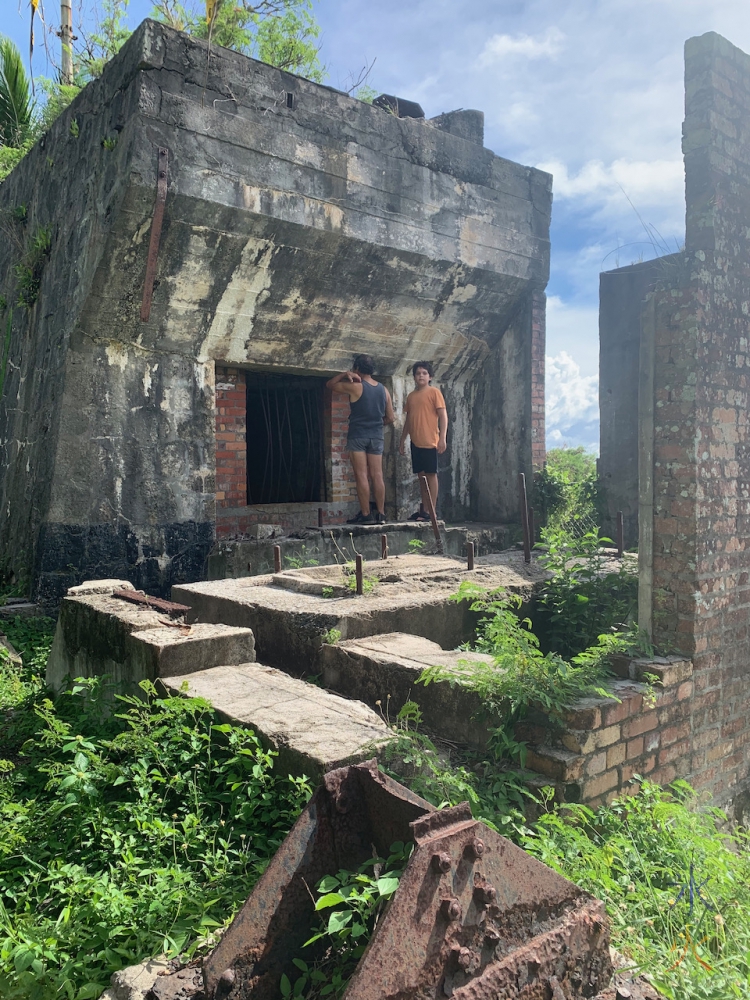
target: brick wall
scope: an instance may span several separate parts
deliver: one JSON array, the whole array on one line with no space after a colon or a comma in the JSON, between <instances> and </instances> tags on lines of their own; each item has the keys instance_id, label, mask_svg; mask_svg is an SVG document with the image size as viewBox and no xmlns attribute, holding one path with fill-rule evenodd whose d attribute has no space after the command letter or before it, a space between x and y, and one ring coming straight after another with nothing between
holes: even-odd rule
<instances>
[{"instance_id":1,"label":"brick wall","mask_svg":"<svg viewBox=\"0 0 750 1000\"><path fill-rule=\"evenodd\" d=\"M216 537L223 540L253 535L253 525L275 524L286 530L297 530L318 524L318 509L323 510L323 524L341 524L358 509L355 485L346 447L349 406L347 397L326 391L324 398L324 419L327 501L307 504L287 504L247 505L246 432L246 383L243 369L216 365Z\"/></svg>"},{"instance_id":2,"label":"brick wall","mask_svg":"<svg viewBox=\"0 0 750 1000\"><path fill-rule=\"evenodd\" d=\"M717 802L729 803L747 783L750 772L750 685L748 681L750 601L750 439L747 412L750 384L749 233L750 229L750 58L713 32L686 43L686 115L683 144L685 158L687 207L686 250L668 272L649 303L643 337L650 336L653 347L653 399L646 399L653 415L653 517L650 525L641 524L642 542L653 526L652 551L642 547L642 587L652 572L651 622L655 638L662 647L677 649L694 661L694 691L690 711L690 765L687 773L692 785L708 790Z\"/></svg>"},{"instance_id":3,"label":"brick wall","mask_svg":"<svg viewBox=\"0 0 750 1000\"><path fill-rule=\"evenodd\" d=\"M215 382L216 404L216 494L217 520L225 509L245 506L247 502L246 437L246 387L244 370L216 366Z\"/></svg>"},{"instance_id":4,"label":"brick wall","mask_svg":"<svg viewBox=\"0 0 750 1000\"><path fill-rule=\"evenodd\" d=\"M516 738L528 741L527 766L549 778L562 801L580 801L595 807L622 793L633 793L639 786L633 776L642 776L663 785L690 774L692 767L691 715L694 688L692 662L677 657L643 660L618 659L614 669L622 677L608 685L618 701L595 697L583 699L571 706L561 723L540 712L533 713L516 728ZM656 676L659 683L652 686L642 681L646 672Z\"/></svg>"},{"instance_id":5,"label":"brick wall","mask_svg":"<svg viewBox=\"0 0 750 1000\"><path fill-rule=\"evenodd\" d=\"M541 469L544 465L546 457L545 432L545 362L546 340L546 294L537 291L532 294L532 331L531 354L531 412L532 464L535 471Z\"/></svg>"}]
</instances>

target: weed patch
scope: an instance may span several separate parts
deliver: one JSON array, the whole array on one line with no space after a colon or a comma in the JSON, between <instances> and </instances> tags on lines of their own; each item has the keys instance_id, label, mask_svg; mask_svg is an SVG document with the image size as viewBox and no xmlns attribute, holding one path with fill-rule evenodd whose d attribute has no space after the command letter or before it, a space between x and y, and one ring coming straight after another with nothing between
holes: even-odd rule
<instances>
[{"instance_id":1,"label":"weed patch","mask_svg":"<svg viewBox=\"0 0 750 1000\"><path fill-rule=\"evenodd\" d=\"M3 753L15 748L14 760L3 762L0 783L0 995L7 999L61 997L71 1000L99 997L113 971L160 952L191 955L210 946L213 935L241 905L311 794L306 780L288 778L273 772L274 755L263 750L254 733L217 722L207 702L183 698L160 698L151 684L143 684L142 698L119 698L120 711L102 719L102 685L97 681L78 682L55 702L39 698L42 670L52 630L37 621L18 619L6 630L25 657L20 689L6 687Z\"/></svg>"}]
</instances>

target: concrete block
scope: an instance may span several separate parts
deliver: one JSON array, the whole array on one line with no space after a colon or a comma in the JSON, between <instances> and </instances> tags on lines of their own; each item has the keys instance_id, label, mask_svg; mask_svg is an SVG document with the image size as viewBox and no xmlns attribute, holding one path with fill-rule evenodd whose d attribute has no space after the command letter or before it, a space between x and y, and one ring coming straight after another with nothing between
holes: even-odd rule
<instances>
[{"instance_id":1,"label":"concrete block","mask_svg":"<svg viewBox=\"0 0 750 1000\"><path fill-rule=\"evenodd\" d=\"M217 666L211 669L164 679L164 687L173 694L182 693L207 699L218 713L234 724L252 729L265 745L279 752L278 770L298 775L305 774L316 781L329 770L367 759L393 739L393 733L378 715L363 703L343 698L270 667L249 663L236 666Z\"/></svg>"},{"instance_id":2,"label":"concrete block","mask_svg":"<svg viewBox=\"0 0 750 1000\"><path fill-rule=\"evenodd\" d=\"M152 959L148 959L136 965L119 970L112 975L110 982L110 988L102 994L101 1000L144 1000L156 981L158 974L169 972L171 967L165 955Z\"/></svg>"},{"instance_id":3,"label":"concrete block","mask_svg":"<svg viewBox=\"0 0 750 1000\"><path fill-rule=\"evenodd\" d=\"M416 683L426 667L437 665L451 669L461 661L491 663L490 655L452 650L444 651L437 643L422 637L399 632L321 646L319 660L324 686L348 697L359 698L375 709L379 703L392 719L407 700L412 700L419 705L425 728L447 739L483 746L487 743L487 728L481 721L482 703L476 694L460 686L452 686L446 681L434 682L426 686Z\"/></svg>"},{"instance_id":4,"label":"concrete block","mask_svg":"<svg viewBox=\"0 0 750 1000\"><path fill-rule=\"evenodd\" d=\"M254 638L251 630L220 624L196 624L189 626L167 619L152 608L131 604L104 593L87 593L80 596L66 597L62 603L46 674L47 683L55 690L59 690L67 677L107 676L117 688L133 687L143 680L206 669L219 664L254 661Z\"/></svg>"}]
</instances>

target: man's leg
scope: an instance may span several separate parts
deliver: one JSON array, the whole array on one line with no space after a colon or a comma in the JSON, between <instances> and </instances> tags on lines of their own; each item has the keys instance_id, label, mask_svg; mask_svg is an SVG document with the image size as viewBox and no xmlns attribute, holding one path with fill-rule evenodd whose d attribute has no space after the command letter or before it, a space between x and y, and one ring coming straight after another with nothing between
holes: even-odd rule
<instances>
[{"instance_id":1,"label":"man's leg","mask_svg":"<svg viewBox=\"0 0 750 1000\"><path fill-rule=\"evenodd\" d=\"M370 486L368 476L368 457L364 451L350 451L349 454L351 464L354 472L357 492L362 514L369 516L370 512Z\"/></svg>"},{"instance_id":2,"label":"man's leg","mask_svg":"<svg viewBox=\"0 0 750 1000\"><path fill-rule=\"evenodd\" d=\"M367 466L377 508L379 514L384 514L385 494L385 487L382 468L382 454L366 454ZM368 492L368 510L369 508L369 490Z\"/></svg>"}]
</instances>

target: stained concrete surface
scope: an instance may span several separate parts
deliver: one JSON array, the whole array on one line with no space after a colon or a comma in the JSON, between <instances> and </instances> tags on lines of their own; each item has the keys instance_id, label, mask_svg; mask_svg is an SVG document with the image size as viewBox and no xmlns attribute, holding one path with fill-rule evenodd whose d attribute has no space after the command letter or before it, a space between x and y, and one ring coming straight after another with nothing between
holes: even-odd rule
<instances>
[{"instance_id":1,"label":"stained concrete surface","mask_svg":"<svg viewBox=\"0 0 750 1000\"><path fill-rule=\"evenodd\" d=\"M416 683L424 670L431 666L456 667L460 661L491 663L493 658L486 654L443 649L436 643L422 637L401 633L392 633L322 645L319 656L320 671L324 687L349 697L360 698L373 708L379 705L392 721L406 701L417 702L422 715L422 723L426 729L448 740L482 746L487 742L487 730L481 719L483 705L477 694L443 680L425 685Z\"/></svg>"},{"instance_id":2,"label":"stained concrete surface","mask_svg":"<svg viewBox=\"0 0 750 1000\"><path fill-rule=\"evenodd\" d=\"M521 552L508 552L491 557L494 563L486 566L483 559L478 560L475 569L469 573L462 561L449 559L450 567L442 557L404 556L388 560L396 567L402 559L414 567L421 559L425 569L425 576L392 583L377 584L371 592L360 596L332 598L293 592L274 585L272 576L242 578L175 586L172 591L173 600L191 607L188 621L217 622L251 628L255 636L258 659L297 675L306 672L314 662L326 632L335 628L343 639L355 639L379 633L403 632L431 639L444 649L452 649L472 637L479 615L470 610L468 601L456 602L452 598L464 579L490 589L501 587L530 599L534 585L546 576L537 562L525 565ZM364 563L365 577L377 561ZM431 564L437 571L430 574Z\"/></svg>"},{"instance_id":3,"label":"stained concrete surface","mask_svg":"<svg viewBox=\"0 0 750 1000\"><path fill-rule=\"evenodd\" d=\"M305 774L317 782L327 770L368 759L394 737L381 717L361 702L343 698L262 664L248 663L235 666L218 666L211 669L165 679L162 683L169 692L206 698L218 713L234 724L251 728L265 744L278 751L279 757L275 766L282 773Z\"/></svg>"},{"instance_id":4,"label":"stained concrete surface","mask_svg":"<svg viewBox=\"0 0 750 1000\"><path fill-rule=\"evenodd\" d=\"M108 593L89 592L65 598L62 603L46 672L47 683L54 690L60 690L66 678L104 676L119 689L128 689L142 681L204 669L221 663L250 661L255 658L253 633L249 629L218 624L194 624L190 626L168 619L152 608L131 604Z\"/></svg>"},{"instance_id":5,"label":"stained concrete surface","mask_svg":"<svg viewBox=\"0 0 750 1000\"><path fill-rule=\"evenodd\" d=\"M15 273L33 235L46 228L52 233L35 307L12 312L6 380L0 404L0 572L34 580L35 596L52 603L85 577L122 575L152 593L167 593L171 584L201 578L216 536L215 365L230 365L320 377L349 365L353 353L371 352L398 408L410 386L409 365L427 353L434 360L453 421L441 475L441 504L451 519L518 521L517 472L531 472L531 312L548 279L551 176L511 162L470 140L423 121L399 118L349 96L146 20L0 186L0 207L13 238L0 241L0 292L16 301ZM160 148L168 150L167 193L150 317L140 320ZM403 503L415 485L404 458L387 455L389 495ZM19 204L27 207L23 224L12 214Z\"/></svg>"}]
</instances>

